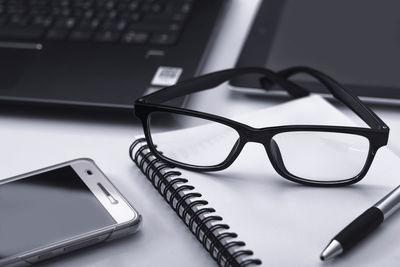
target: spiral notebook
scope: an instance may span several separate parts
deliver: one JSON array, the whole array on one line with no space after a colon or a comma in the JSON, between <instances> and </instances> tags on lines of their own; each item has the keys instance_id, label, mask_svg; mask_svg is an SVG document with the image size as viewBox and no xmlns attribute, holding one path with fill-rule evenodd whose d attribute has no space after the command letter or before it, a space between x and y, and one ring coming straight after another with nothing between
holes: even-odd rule
<instances>
[{"instance_id":1,"label":"spiral notebook","mask_svg":"<svg viewBox=\"0 0 400 267\"><path fill-rule=\"evenodd\" d=\"M319 254L334 235L361 213L400 183L400 163L399 158L387 148L379 150L372 166L366 177L357 185L338 188L318 188L298 185L279 176L273 169L263 147L255 144L248 144L234 164L225 171L210 173L199 173L173 168L155 157L148 149L144 138L138 137L132 145L130 151L131 157L154 187L202 244L220 266L254 266L262 264L266 266L318 266L334 264L336 266L394 266L400 254L400 238L396 238L400 229L400 223L396 222L388 223L352 252L329 263L324 263L319 260ZM235 119L256 127L262 127L293 124L350 125L358 125L319 96L309 96L246 115ZM187 136L195 133L200 134L207 126L200 126L179 131L161 133L158 139L176 144L176 153L184 153L189 157L196 157L196 152L205 145L219 145L212 139L209 144L195 144L178 136Z\"/></svg>"}]
</instances>

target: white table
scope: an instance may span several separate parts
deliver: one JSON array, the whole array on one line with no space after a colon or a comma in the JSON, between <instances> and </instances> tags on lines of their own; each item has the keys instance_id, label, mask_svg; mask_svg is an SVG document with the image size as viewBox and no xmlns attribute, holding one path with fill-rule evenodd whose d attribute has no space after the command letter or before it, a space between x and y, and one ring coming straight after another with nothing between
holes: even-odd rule
<instances>
[{"instance_id":1,"label":"white table","mask_svg":"<svg viewBox=\"0 0 400 267\"><path fill-rule=\"evenodd\" d=\"M2 109L0 115L0 177L8 177L79 157L88 157L94 159L100 167L143 216L144 220L141 230L134 236L74 253L43 264L42 266L160 266L203 266L215 264L192 235L183 225L145 178L138 171L128 157L128 148L134 136L142 132L141 126L134 119L130 122L84 118L65 116L39 116L27 113L11 114ZM258 0L232 0L220 32L203 71L208 72L230 67L234 65L258 2ZM278 103L265 97L251 97L232 91L227 87L198 94L189 100L188 107L224 115L232 115L265 107ZM395 140L400 132L400 107L373 106L375 110L391 128L390 148L400 154L400 140Z\"/></svg>"}]
</instances>

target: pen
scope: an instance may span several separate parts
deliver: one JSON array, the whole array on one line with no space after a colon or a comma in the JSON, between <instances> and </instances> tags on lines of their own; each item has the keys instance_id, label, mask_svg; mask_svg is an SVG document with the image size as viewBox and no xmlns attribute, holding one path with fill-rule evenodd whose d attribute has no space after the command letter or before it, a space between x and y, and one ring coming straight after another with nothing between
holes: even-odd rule
<instances>
[{"instance_id":1,"label":"pen","mask_svg":"<svg viewBox=\"0 0 400 267\"><path fill-rule=\"evenodd\" d=\"M400 204L400 185L374 205L367 210L348 225L338 234L337 234L323 251L320 256L321 260L326 260L337 256L348 250L354 246L365 237L374 230L385 220L399 208Z\"/></svg>"}]
</instances>

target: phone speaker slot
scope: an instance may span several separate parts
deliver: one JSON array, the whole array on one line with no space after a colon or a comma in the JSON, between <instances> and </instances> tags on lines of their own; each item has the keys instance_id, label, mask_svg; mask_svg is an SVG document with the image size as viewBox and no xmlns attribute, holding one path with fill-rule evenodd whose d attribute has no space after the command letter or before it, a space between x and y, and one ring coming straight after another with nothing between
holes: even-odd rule
<instances>
[{"instance_id":1,"label":"phone speaker slot","mask_svg":"<svg viewBox=\"0 0 400 267\"><path fill-rule=\"evenodd\" d=\"M112 204L118 204L118 200L115 199L108 191L101 183L97 183L97 184L99 187L107 197L111 203Z\"/></svg>"}]
</instances>

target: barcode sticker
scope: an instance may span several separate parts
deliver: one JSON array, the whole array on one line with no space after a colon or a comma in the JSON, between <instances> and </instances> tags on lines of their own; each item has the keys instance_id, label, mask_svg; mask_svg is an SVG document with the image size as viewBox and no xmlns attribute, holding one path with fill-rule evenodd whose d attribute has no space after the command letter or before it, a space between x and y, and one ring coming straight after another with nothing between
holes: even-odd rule
<instances>
[{"instance_id":1,"label":"barcode sticker","mask_svg":"<svg viewBox=\"0 0 400 267\"><path fill-rule=\"evenodd\" d=\"M151 82L152 85L161 86L171 86L177 83L183 71L183 69L181 68L160 66L157 70Z\"/></svg>"}]
</instances>

